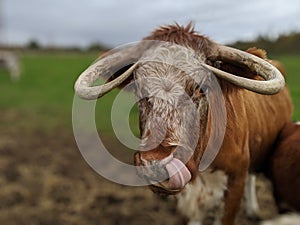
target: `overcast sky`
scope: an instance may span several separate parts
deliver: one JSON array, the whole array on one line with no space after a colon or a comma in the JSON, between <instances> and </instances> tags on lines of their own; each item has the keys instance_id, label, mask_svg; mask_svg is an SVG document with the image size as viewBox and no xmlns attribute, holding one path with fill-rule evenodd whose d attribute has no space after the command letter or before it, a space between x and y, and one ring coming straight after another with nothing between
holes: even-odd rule
<instances>
[{"instance_id":1,"label":"overcast sky","mask_svg":"<svg viewBox=\"0 0 300 225\"><path fill-rule=\"evenodd\" d=\"M251 39L260 34L276 35L294 30L300 31L300 0L294 0L144 0L86 0L82 1L76 0L0 0L0 6L2 30L1 36L2 42L10 44L21 44L26 43L31 39L35 39L43 44L88 46L91 42L100 42L114 46L138 40L147 35L158 26L177 22L181 24L186 24L190 21L195 21L196 30L216 41L222 43L227 43L239 39Z\"/></svg>"}]
</instances>

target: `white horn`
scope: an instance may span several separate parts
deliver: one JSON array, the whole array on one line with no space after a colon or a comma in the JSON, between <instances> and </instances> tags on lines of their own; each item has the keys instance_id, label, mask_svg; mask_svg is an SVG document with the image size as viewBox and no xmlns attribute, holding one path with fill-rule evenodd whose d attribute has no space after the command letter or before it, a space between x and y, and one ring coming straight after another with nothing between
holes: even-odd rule
<instances>
[{"instance_id":1,"label":"white horn","mask_svg":"<svg viewBox=\"0 0 300 225\"><path fill-rule=\"evenodd\" d=\"M137 66L138 62L133 65L121 75L115 79L109 82L99 86L92 86L93 82L99 78L99 76L103 71L98 68L102 66L102 63L96 63L92 65L80 75L75 84L75 91L78 96L84 99L93 100L101 97L110 91L118 86L128 78L132 73Z\"/></svg>"},{"instance_id":2,"label":"white horn","mask_svg":"<svg viewBox=\"0 0 300 225\"><path fill-rule=\"evenodd\" d=\"M242 77L237 76L223 71L208 65L204 65L219 77L228 81L236 85L252 91L257 93L270 95L278 93L285 86L285 82L284 78L278 69L266 61L258 57L243 51L235 49L230 47L218 45L218 51L216 55L217 58L222 60L223 59L245 65L253 71L264 78L266 81L261 81L249 79Z\"/></svg>"},{"instance_id":3,"label":"white horn","mask_svg":"<svg viewBox=\"0 0 300 225\"><path fill-rule=\"evenodd\" d=\"M142 45L133 44L133 45L123 47L122 49L116 49L109 52L102 58L101 58L84 71L78 78L75 84L74 88L77 95L82 98L90 100L99 98L110 91L118 86L128 78L132 73L138 64L137 62L140 57L143 50L141 47ZM101 77L107 79L112 78L115 73L124 68L130 66L128 65L133 65L122 74L109 82L102 85L97 86L93 86L94 82L96 81Z\"/></svg>"}]
</instances>

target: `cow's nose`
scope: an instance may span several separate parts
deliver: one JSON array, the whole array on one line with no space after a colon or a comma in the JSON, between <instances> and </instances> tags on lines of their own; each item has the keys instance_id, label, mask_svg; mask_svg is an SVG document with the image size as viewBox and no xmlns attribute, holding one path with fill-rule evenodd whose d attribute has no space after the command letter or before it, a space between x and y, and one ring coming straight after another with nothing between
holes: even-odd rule
<instances>
[{"instance_id":1,"label":"cow's nose","mask_svg":"<svg viewBox=\"0 0 300 225\"><path fill-rule=\"evenodd\" d=\"M139 147L140 158L143 162L146 161L150 161L148 162L155 161L161 161L163 162L164 160L172 155L176 149L177 146L173 145L167 145L162 143L152 148L151 149L151 144L147 145L148 144Z\"/></svg>"},{"instance_id":2,"label":"cow's nose","mask_svg":"<svg viewBox=\"0 0 300 225\"><path fill-rule=\"evenodd\" d=\"M191 179L191 174L189 170L186 166L180 159L174 158L173 153L161 160L145 160L143 157L144 152L137 152L135 156L135 162L137 166L137 171L139 176L149 182L149 184L162 188L165 190L178 190L183 188Z\"/></svg>"},{"instance_id":3,"label":"cow's nose","mask_svg":"<svg viewBox=\"0 0 300 225\"><path fill-rule=\"evenodd\" d=\"M162 151L157 151L157 149L149 151L138 151L135 153L134 162L136 166L153 166L157 165L164 166L172 160L174 156L173 155L173 150L172 152L173 147L170 147L166 148L164 146Z\"/></svg>"},{"instance_id":4,"label":"cow's nose","mask_svg":"<svg viewBox=\"0 0 300 225\"><path fill-rule=\"evenodd\" d=\"M143 158L143 153L138 151L135 155L135 164L137 167L138 174L142 177L152 181L161 181L165 180L169 178L168 173L166 168L166 164L167 164L173 159L173 155L171 154L165 158L161 160L147 160Z\"/></svg>"}]
</instances>

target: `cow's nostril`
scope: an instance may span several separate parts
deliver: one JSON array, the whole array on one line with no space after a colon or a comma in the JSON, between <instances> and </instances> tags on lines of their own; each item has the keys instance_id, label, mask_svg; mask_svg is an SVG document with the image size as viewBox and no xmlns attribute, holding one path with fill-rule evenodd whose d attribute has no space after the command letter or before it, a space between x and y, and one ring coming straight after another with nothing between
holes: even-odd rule
<instances>
[{"instance_id":1,"label":"cow's nostril","mask_svg":"<svg viewBox=\"0 0 300 225\"><path fill-rule=\"evenodd\" d=\"M169 154L174 152L175 147L173 146L167 146L161 145L161 149L165 152Z\"/></svg>"},{"instance_id":2,"label":"cow's nostril","mask_svg":"<svg viewBox=\"0 0 300 225\"><path fill-rule=\"evenodd\" d=\"M168 173L166 166L169 162L173 160L173 154L168 155L168 156L161 160L148 160L144 159L144 156L150 156L146 154L148 153L142 152L137 152L135 155L135 165L138 166L138 173L141 177L145 178L150 181L160 182L161 181L166 180L169 178Z\"/></svg>"}]
</instances>

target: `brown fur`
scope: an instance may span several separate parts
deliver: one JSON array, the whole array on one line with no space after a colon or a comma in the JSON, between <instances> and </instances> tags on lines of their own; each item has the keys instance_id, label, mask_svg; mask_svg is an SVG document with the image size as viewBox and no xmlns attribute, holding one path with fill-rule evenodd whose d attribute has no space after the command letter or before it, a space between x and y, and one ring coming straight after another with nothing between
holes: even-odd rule
<instances>
[{"instance_id":1,"label":"brown fur","mask_svg":"<svg viewBox=\"0 0 300 225\"><path fill-rule=\"evenodd\" d=\"M209 39L202 35L196 33L195 31L192 23L190 23L185 27L181 26L177 24L173 25L165 26L163 26L154 31L151 35L143 39L146 40L155 40L171 42L177 44L191 48L197 50L199 49L207 55L209 55L211 51L211 47L213 44Z\"/></svg>"},{"instance_id":2,"label":"brown fur","mask_svg":"<svg viewBox=\"0 0 300 225\"><path fill-rule=\"evenodd\" d=\"M277 142L273 153L270 158L269 163L269 174L271 179L274 186L274 192L277 199L279 203L287 204L288 208L291 208L300 211L300 126L290 122L285 125L281 132Z\"/></svg>"},{"instance_id":3,"label":"brown fur","mask_svg":"<svg viewBox=\"0 0 300 225\"><path fill-rule=\"evenodd\" d=\"M212 166L215 169L222 169L229 177L228 189L225 199L225 213L222 221L223 225L230 225L234 223L235 216L239 209L240 201L243 194L245 178L248 170L256 170L260 169L279 132L283 126L291 117L292 107L290 96L287 89L282 90L279 94L268 96L260 95L244 89L239 88L225 81L219 80L226 101L227 117L227 124L225 138L221 149ZM192 48L197 51L203 52L207 59L206 63L213 65L215 63L210 57L214 51L215 43L205 37L195 33L190 23L187 27L182 27L178 25L168 26L162 27L155 31L148 37L144 40L156 40L167 41ZM221 62L221 68L227 71L238 75L255 79L257 76L241 65L237 65L233 62ZM207 142L207 137L203 137L199 141L198 148L195 154L194 158L197 162L188 161L187 166L192 163L194 168L198 167L203 151L200 146L205 146L202 141ZM266 53L262 50L252 50L248 51L262 58L266 59ZM199 171L192 171L193 178Z\"/></svg>"}]
</instances>

